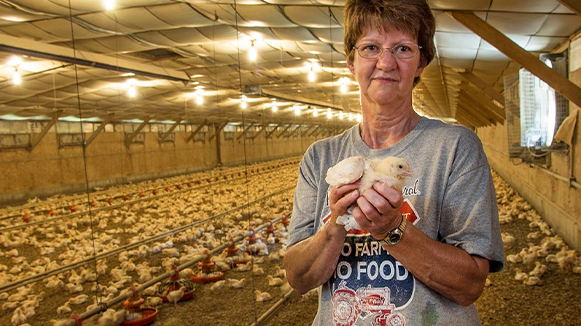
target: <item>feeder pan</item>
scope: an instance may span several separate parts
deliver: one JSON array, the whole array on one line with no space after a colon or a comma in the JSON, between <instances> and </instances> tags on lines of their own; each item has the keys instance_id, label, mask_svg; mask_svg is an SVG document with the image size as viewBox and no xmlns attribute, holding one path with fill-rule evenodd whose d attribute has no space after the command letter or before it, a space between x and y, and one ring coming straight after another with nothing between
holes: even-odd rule
<instances>
[{"instance_id":1,"label":"feeder pan","mask_svg":"<svg viewBox=\"0 0 581 326\"><path fill-rule=\"evenodd\" d=\"M157 309L153 308L142 308L141 311L142 315L141 319L129 321L125 321L121 323L121 326L139 326L146 325L150 324L155 321L156 318L158 313Z\"/></svg>"},{"instance_id":2,"label":"feeder pan","mask_svg":"<svg viewBox=\"0 0 581 326\"><path fill-rule=\"evenodd\" d=\"M190 280L180 278L179 273L175 265L171 268L176 272L170 277L169 281L164 282L159 286L157 294L161 298L163 302L169 302L167 295L170 292L181 288L185 288L183 297L177 302L188 300L194 296L194 289L193 282Z\"/></svg>"},{"instance_id":3,"label":"feeder pan","mask_svg":"<svg viewBox=\"0 0 581 326\"><path fill-rule=\"evenodd\" d=\"M132 285L132 290L134 293L134 295L126 300L123 305L126 309L125 316L126 320L121 324L122 326L147 325L151 323L156 319L157 313L157 309L153 308L141 308L141 306L144 302L144 299L139 296L139 293L136 288Z\"/></svg>"},{"instance_id":4,"label":"feeder pan","mask_svg":"<svg viewBox=\"0 0 581 326\"><path fill-rule=\"evenodd\" d=\"M224 276L223 272L217 271L218 272L213 272L205 275L208 275L206 276L193 276L195 275L190 276L191 280L196 283L210 283L215 282L221 280Z\"/></svg>"}]
</instances>

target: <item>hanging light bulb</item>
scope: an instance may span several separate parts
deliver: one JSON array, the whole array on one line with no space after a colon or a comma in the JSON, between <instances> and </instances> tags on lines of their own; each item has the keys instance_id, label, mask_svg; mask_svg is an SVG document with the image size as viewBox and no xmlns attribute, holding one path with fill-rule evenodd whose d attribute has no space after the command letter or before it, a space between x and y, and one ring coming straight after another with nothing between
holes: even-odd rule
<instances>
[{"instance_id":1,"label":"hanging light bulb","mask_svg":"<svg viewBox=\"0 0 581 326\"><path fill-rule=\"evenodd\" d=\"M275 113L278 111L278 107L276 101L273 100L272 105L272 112L276 112Z\"/></svg>"},{"instance_id":2,"label":"hanging light bulb","mask_svg":"<svg viewBox=\"0 0 581 326\"><path fill-rule=\"evenodd\" d=\"M248 105L247 106L246 97L245 95L242 95L241 100L240 106L242 109L246 109Z\"/></svg>"},{"instance_id":3,"label":"hanging light bulb","mask_svg":"<svg viewBox=\"0 0 581 326\"><path fill-rule=\"evenodd\" d=\"M248 54L249 56L249 60L253 62L256 61L257 57L257 52L255 47L254 46L254 41L256 40L252 40L251 43L251 47Z\"/></svg>"},{"instance_id":4,"label":"hanging light bulb","mask_svg":"<svg viewBox=\"0 0 581 326\"><path fill-rule=\"evenodd\" d=\"M301 114L301 111L299 106L295 106L295 115L298 116Z\"/></svg>"},{"instance_id":5,"label":"hanging light bulb","mask_svg":"<svg viewBox=\"0 0 581 326\"><path fill-rule=\"evenodd\" d=\"M20 85L22 80L21 77L21 76L17 68L15 68L15 72L14 72L12 80L14 85Z\"/></svg>"},{"instance_id":6,"label":"hanging light bulb","mask_svg":"<svg viewBox=\"0 0 581 326\"><path fill-rule=\"evenodd\" d=\"M313 110L313 116L316 117L318 116L318 108L314 107Z\"/></svg>"},{"instance_id":7,"label":"hanging light bulb","mask_svg":"<svg viewBox=\"0 0 581 326\"><path fill-rule=\"evenodd\" d=\"M195 93L195 96L196 104L199 105L203 104L204 100L203 95L203 90L200 88L198 88Z\"/></svg>"},{"instance_id":8,"label":"hanging light bulb","mask_svg":"<svg viewBox=\"0 0 581 326\"><path fill-rule=\"evenodd\" d=\"M130 98L135 98L136 96L136 89L134 83L135 85L135 79L129 79L127 82L128 86L127 93Z\"/></svg>"},{"instance_id":9,"label":"hanging light bulb","mask_svg":"<svg viewBox=\"0 0 581 326\"><path fill-rule=\"evenodd\" d=\"M106 10L113 10L115 7L115 0L103 0L103 4Z\"/></svg>"},{"instance_id":10,"label":"hanging light bulb","mask_svg":"<svg viewBox=\"0 0 581 326\"><path fill-rule=\"evenodd\" d=\"M308 74L308 78L309 82L313 83L316 79L316 75L314 71L313 72L313 67L311 67L311 69L309 73Z\"/></svg>"},{"instance_id":11,"label":"hanging light bulb","mask_svg":"<svg viewBox=\"0 0 581 326\"><path fill-rule=\"evenodd\" d=\"M332 119L332 113L330 108L328 108L327 111L327 117L328 119Z\"/></svg>"},{"instance_id":12,"label":"hanging light bulb","mask_svg":"<svg viewBox=\"0 0 581 326\"><path fill-rule=\"evenodd\" d=\"M343 95L344 94L348 92L348 86L350 82L350 79L348 77L344 77L339 80L340 85L340 91Z\"/></svg>"}]
</instances>

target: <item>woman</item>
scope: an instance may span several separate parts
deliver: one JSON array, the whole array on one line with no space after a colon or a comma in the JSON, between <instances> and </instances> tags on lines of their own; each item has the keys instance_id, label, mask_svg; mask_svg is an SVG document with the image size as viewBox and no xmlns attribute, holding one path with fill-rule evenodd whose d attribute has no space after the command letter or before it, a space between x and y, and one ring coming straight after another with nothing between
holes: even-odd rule
<instances>
[{"instance_id":1,"label":"woman","mask_svg":"<svg viewBox=\"0 0 581 326\"><path fill-rule=\"evenodd\" d=\"M321 286L319 309L313 325L480 325L474 303L482 293L487 275L502 269L504 256L500 233L495 193L489 166L480 142L476 135L468 129L419 116L412 108L412 91L424 69L434 57L434 19L425 0L347 0L345 7L345 49L348 65L360 86L363 121L341 135L317 142L308 149L301 163L290 229L290 245L284 261L289 283L300 294ZM362 194L358 194L358 184L329 187L325 180L327 169L350 156L377 158L392 156L403 157L410 163L414 177L406 183L402 194L382 183L377 183ZM351 204L356 204L352 214L363 231L347 230L336 222L338 216L344 215Z\"/></svg>"}]
</instances>

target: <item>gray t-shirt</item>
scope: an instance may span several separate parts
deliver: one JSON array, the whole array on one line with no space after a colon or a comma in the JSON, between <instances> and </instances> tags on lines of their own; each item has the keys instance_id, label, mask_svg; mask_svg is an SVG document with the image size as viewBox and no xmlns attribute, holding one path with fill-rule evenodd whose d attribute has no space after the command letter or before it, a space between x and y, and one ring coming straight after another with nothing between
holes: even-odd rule
<instances>
[{"instance_id":1,"label":"gray t-shirt","mask_svg":"<svg viewBox=\"0 0 581 326\"><path fill-rule=\"evenodd\" d=\"M449 125L437 120L422 118L414 130L392 147L385 149L370 149L361 138L358 125L337 136L316 142L306 151L299 168L299 178L294 197L294 204L290 227L290 245L314 235L330 214L328 195L329 186L325 181L327 169L347 157L356 156L375 158L394 156L406 158L410 163L414 176L408 179L403 191L404 203L400 211L413 224L431 238L461 248L470 254L481 256L490 260L490 272L497 272L503 268L504 255L498 219L497 203L490 169L480 141L474 133L465 127ZM418 280L366 232L353 230L347 235L335 274L320 288L319 309L313 324L322 326L335 325L480 325L476 306L463 307L440 295Z\"/></svg>"}]
</instances>

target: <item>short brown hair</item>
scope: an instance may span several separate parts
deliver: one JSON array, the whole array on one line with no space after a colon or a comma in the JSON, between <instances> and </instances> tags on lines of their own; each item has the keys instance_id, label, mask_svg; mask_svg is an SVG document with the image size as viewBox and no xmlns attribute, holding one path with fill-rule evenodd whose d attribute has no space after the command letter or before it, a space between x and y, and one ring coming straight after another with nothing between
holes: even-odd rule
<instances>
[{"instance_id":1,"label":"short brown hair","mask_svg":"<svg viewBox=\"0 0 581 326\"><path fill-rule=\"evenodd\" d=\"M381 32L388 32L389 27L394 27L401 31L417 37L418 45L422 47L420 53L422 65L426 66L431 62L435 55L434 35L435 33L435 19L426 0L347 0L344 9L344 27L345 31L344 42L344 49L349 61L353 61L355 52L353 48L356 44L357 40L364 34L367 28L375 29ZM414 78L414 86L419 83L420 77Z\"/></svg>"}]
</instances>

